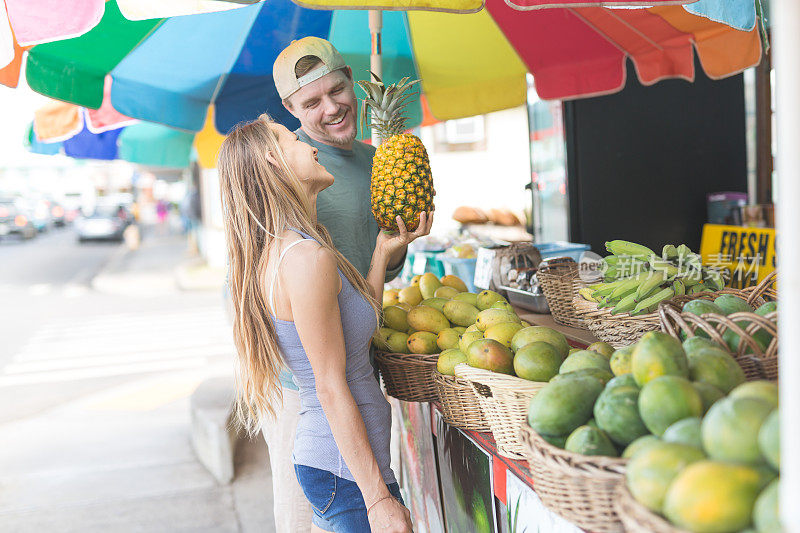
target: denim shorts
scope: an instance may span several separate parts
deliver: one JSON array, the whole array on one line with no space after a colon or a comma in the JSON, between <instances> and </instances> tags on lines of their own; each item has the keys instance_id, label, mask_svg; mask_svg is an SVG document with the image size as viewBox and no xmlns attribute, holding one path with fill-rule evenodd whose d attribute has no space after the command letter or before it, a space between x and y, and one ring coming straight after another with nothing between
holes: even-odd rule
<instances>
[{"instance_id":1,"label":"denim shorts","mask_svg":"<svg viewBox=\"0 0 800 533\"><path fill-rule=\"evenodd\" d=\"M339 477L328 471L302 465L295 465L295 472L299 483L314 512L312 522L318 527L326 531L338 533L361 533L370 531L366 506L360 490L355 482ZM398 484L393 483L386 486L393 496L403 503Z\"/></svg>"}]
</instances>

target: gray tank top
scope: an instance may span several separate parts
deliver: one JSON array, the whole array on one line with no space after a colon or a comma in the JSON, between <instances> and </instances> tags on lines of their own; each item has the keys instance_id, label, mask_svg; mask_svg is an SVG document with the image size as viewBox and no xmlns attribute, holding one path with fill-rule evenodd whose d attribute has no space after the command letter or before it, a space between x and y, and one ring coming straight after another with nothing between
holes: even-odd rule
<instances>
[{"instance_id":1,"label":"gray tank top","mask_svg":"<svg viewBox=\"0 0 800 533\"><path fill-rule=\"evenodd\" d=\"M376 317L370 305L339 270L342 286L338 299L346 352L346 379L366 427L368 439L385 483L390 484L397 481L390 466L390 440L391 414L390 407L381 390L369 360L369 350L371 339L376 327ZM325 470L351 481L355 481L342 456L333 437L328 421L317 397L314 373L293 322L279 319L273 315L279 345L286 364L294 375L294 381L298 387L301 405L300 417L296 431L293 453L293 463ZM269 303L274 312L273 289L275 282L274 278L270 288ZM292 229L306 239L313 239L310 235L298 230ZM275 269L276 273L284 254L288 251L288 246L281 255Z\"/></svg>"}]
</instances>

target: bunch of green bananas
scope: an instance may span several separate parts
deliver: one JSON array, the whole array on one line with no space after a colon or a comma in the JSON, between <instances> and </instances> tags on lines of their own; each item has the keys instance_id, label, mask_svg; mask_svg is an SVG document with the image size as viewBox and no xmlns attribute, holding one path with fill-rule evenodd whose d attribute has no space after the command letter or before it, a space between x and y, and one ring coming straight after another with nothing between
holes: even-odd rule
<instances>
[{"instance_id":1,"label":"bunch of green bananas","mask_svg":"<svg viewBox=\"0 0 800 533\"><path fill-rule=\"evenodd\" d=\"M677 247L670 244L664 246L660 255L640 244L622 240L606 241L606 248L612 255L603 258L604 281L580 290L579 293L586 299L598 303L598 308L613 307L611 314L627 313L634 315L653 312L660 302L678 295L691 294L706 291L718 291L724 287L724 279L719 271L702 266L700 255L694 253L684 243Z\"/></svg>"}]
</instances>

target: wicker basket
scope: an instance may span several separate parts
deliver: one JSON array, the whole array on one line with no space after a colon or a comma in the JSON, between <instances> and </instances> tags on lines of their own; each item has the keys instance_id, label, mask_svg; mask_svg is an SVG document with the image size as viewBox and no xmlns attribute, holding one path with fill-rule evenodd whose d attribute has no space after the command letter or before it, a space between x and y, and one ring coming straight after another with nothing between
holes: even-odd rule
<instances>
[{"instance_id":1,"label":"wicker basket","mask_svg":"<svg viewBox=\"0 0 800 533\"><path fill-rule=\"evenodd\" d=\"M767 275L761 282L755 286L746 288L741 291L743 297L745 297L752 306L757 298L761 298L766 301L778 301L778 294L776 285L777 281L777 271L775 270Z\"/></svg>"},{"instance_id":2,"label":"wicker basket","mask_svg":"<svg viewBox=\"0 0 800 533\"><path fill-rule=\"evenodd\" d=\"M530 400L548 382L535 382L516 377L471 367L461 362L455 369L456 376L469 380L478 399L479 404L495 440L500 454L515 459L525 459L525 449L519 438L520 429L525 423Z\"/></svg>"},{"instance_id":3,"label":"wicker basket","mask_svg":"<svg viewBox=\"0 0 800 533\"><path fill-rule=\"evenodd\" d=\"M457 376L444 375L434 369L433 377L438 398L442 411L444 420L453 426L463 429L484 432L490 431L488 423L479 405L477 396L474 392L470 381Z\"/></svg>"},{"instance_id":4,"label":"wicker basket","mask_svg":"<svg viewBox=\"0 0 800 533\"><path fill-rule=\"evenodd\" d=\"M573 305L573 300L578 294L578 290L584 286L579 276L579 265L573 261L564 261L562 262L553 262L539 269L536 275L546 299L554 321L562 325L584 329L588 329L588 325L585 319L577 314Z\"/></svg>"},{"instance_id":5,"label":"wicker basket","mask_svg":"<svg viewBox=\"0 0 800 533\"><path fill-rule=\"evenodd\" d=\"M577 315L582 317L587 323L588 329L599 339L608 343L617 348L636 343L646 332L658 330L660 326L658 313L651 313L634 316L625 313L617 315L611 315L611 307L597 309L597 303L586 300L580 296L576 296L572 303Z\"/></svg>"},{"instance_id":6,"label":"wicker basket","mask_svg":"<svg viewBox=\"0 0 800 533\"><path fill-rule=\"evenodd\" d=\"M408 354L377 352L375 359L381 374L387 394L400 400L412 402L426 402L436 400L437 396L432 374L436 367L438 355Z\"/></svg>"},{"instance_id":7,"label":"wicker basket","mask_svg":"<svg viewBox=\"0 0 800 533\"><path fill-rule=\"evenodd\" d=\"M665 519L654 513L634 499L623 482L618 488L614 507L624 527L625 533L689 533L684 530L677 528Z\"/></svg>"},{"instance_id":8,"label":"wicker basket","mask_svg":"<svg viewBox=\"0 0 800 533\"><path fill-rule=\"evenodd\" d=\"M614 509L614 503L619 485L624 485L626 460L621 458L600 456L587 456L566 451L548 443L525 423L521 429L521 439L525 447L525 454L532 472L534 481L534 489L546 507L585 530L595 532L622 532L622 525Z\"/></svg>"},{"instance_id":9,"label":"wicker basket","mask_svg":"<svg viewBox=\"0 0 800 533\"><path fill-rule=\"evenodd\" d=\"M699 316L689 313L684 313L670 301L659 305L659 312L662 331L679 340L684 336L693 337L698 329L704 331L711 340L727 351L731 351L722 336L730 329L739 336L739 343L736 350L731 353L742 368L747 380L765 379L778 380L778 347L777 324L778 312L769 313L763 317L751 312L737 312L726 316L710 313ZM772 335L772 340L765 350L753 339L753 334L762 329Z\"/></svg>"}]
</instances>

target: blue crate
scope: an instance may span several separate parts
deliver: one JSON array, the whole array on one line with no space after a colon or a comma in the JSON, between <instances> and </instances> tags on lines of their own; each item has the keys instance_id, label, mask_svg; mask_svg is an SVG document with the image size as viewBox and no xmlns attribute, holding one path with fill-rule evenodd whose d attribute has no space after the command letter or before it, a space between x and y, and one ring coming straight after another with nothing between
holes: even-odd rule
<instances>
[{"instance_id":1,"label":"blue crate","mask_svg":"<svg viewBox=\"0 0 800 533\"><path fill-rule=\"evenodd\" d=\"M590 246L586 244L574 243L563 241L557 241L545 243L534 243L534 245L540 252L543 260L553 257L569 257L578 262L583 253L590 250Z\"/></svg>"},{"instance_id":2,"label":"blue crate","mask_svg":"<svg viewBox=\"0 0 800 533\"><path fill-rule=\"evenodd\" d=\"M467 286L469 292L477 293L474 282L477 258L460 258L445 256L441 256L440 259L444 266L445 275L454 275L460 278Z\"/></svg>"}]
</instances>

